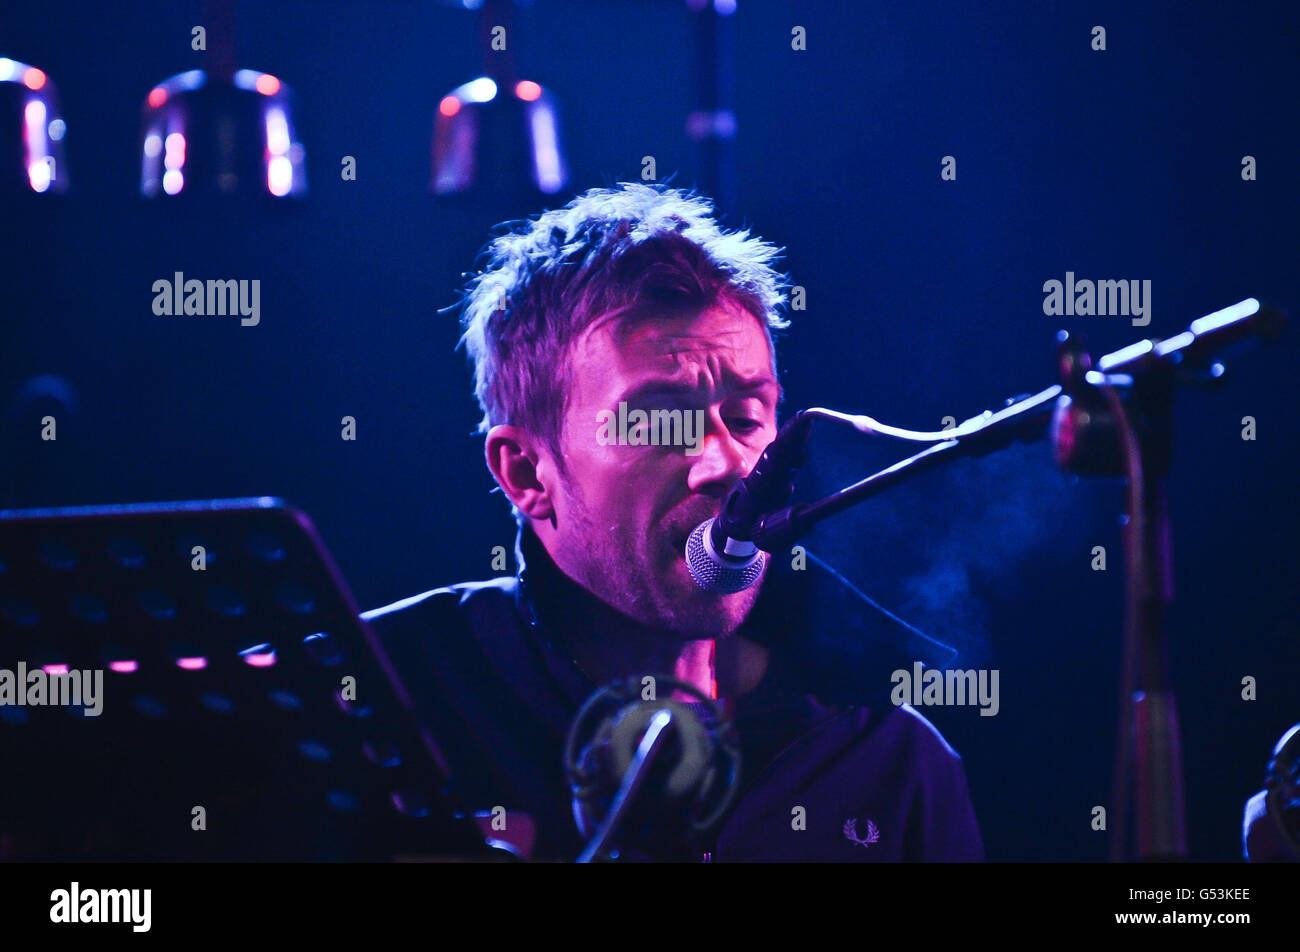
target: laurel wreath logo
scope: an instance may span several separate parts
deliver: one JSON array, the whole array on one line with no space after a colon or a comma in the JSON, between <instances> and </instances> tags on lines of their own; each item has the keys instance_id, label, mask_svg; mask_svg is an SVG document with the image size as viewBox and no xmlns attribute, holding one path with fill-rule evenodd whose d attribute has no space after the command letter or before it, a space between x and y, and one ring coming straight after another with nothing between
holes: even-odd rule
<instances>
[{"instance_id":1,"label":"laurel wreath logo","mask_svg":"<svg viewBox=\"0 0 1300 952\"><path fill-rule=\"evenodd\" d=\"M871 820L867 820L867 833L865 838L858 837L857 818L851 818L843 825L843 832L846 838L852 843L866 847L879 841L879 830Z\"/></svg>"}]
</instances>

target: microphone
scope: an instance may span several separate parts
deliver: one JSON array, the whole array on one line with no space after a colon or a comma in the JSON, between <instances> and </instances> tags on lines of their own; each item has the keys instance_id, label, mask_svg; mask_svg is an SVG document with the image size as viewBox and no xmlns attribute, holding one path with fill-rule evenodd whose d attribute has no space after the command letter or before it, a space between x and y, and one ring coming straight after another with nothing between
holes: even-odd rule
<instances>
[{"instance_id":1,"label":"microphone","mask_svg":"<svg viewBox=\"0 0 1300 952\"><path fill-rule=\"evenodd\" d=\"M794 494L793 475L806 461L812 416L801 409L786 423L747 476L728 493L719 516L705 521L695 528L687 540L685 558L692 577L704 591L720 594L732 594L751 587L761 576L767 556L753 541L753 536L763 516L787 504Z\"/></svg>"}]
</instances>

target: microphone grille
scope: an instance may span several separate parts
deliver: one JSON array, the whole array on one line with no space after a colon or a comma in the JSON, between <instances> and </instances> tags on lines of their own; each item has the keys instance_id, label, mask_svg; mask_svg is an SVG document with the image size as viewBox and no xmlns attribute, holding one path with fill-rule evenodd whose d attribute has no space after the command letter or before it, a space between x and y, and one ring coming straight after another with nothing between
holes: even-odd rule
<instances>
[{"instance_id":1,"label":"microphone grille","mask_svg":"<svg viewBox=\"0 0 1300 952\"><path fill-rule=\"evenodd\" d=\"M708 520L695 528L687 540L686 549L686 563L693 578L703 590L721 594L732 594L751 587L760 577L765 563L766 554L759 550L753 557L742 560L730 560L725 556L713 553L706 537L713 520Z\"/></svg>"}]
</instances>

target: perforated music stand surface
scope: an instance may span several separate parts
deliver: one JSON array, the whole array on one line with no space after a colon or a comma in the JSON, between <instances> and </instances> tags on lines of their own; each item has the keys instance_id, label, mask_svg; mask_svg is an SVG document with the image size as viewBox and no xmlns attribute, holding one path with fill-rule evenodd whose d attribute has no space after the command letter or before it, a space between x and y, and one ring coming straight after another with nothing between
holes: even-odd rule
<instances>
[{"instance_id":1,"label":"perforated music stand surface","mask_svg":"<svg viewBox=\"0 0 1300 952\"><path fill-rule=\"evenodd\" d=\"M418 727L389 662L306 514L274 497L0 512L0 669L95 670L103 672L99 716L68 706L0 705L0 858L36 860L387 860L405 854L483 859L489 852L472 819L452 801L433 738Z\"/></svg>"}]
</instances>

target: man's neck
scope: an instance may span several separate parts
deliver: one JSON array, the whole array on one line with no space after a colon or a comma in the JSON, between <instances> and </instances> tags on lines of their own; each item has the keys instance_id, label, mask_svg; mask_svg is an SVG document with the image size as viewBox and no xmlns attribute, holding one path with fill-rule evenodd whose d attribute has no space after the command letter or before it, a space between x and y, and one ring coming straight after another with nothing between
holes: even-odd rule
<instances>
[{"instance_id":1,"label":"man's neck","mask_svg":"<svg viewBox=\"0 0 1300 952\"><path fill-rule=\"evenodd\" d=\"M541 570L541 586L563 585L569 592L535 593L547 601L579 668L598 685L632 676L668 674L695 687L707 698L736 697L756 687L766 670L767 650L737 635L722 639L683 639L682 635L645 626L612 608L562 572L534 536L529 566L534 574ZM673 696L679 699L693 699L680 692Z\"/></svg>"},{"instance_id":2,"label":"man's neck","mask_svg":"<svg viewBox=\"0 0 1300 952\"><path fill-rule=\"evenodd\" d=\"M638 625L622 628L574 626L567 631L577 665L595 682L604 683L634 675L666 673L695 687L707 698L735 698L748 692L759 684L767 670L768 650L757 643L738 635L720 639L682 640L678 637ZM695 700L680 691L672 697L681 700Z\"/></svg>"},{"instance_id":3,"label":"man's neck","mask_svg":"<svg viewBox=\"0 0 1300 952\"><path fill-rule=\"evenodd\" d=\"M715 640L682 641L665 633L651 630L641 626L630 626L619 629L602 625L598 628L574 625L566 633L577 664L594 682L605 683L633 675L668 674L697 688L707 697L715 697Z\"/></svg>"},{"instance_id":4,"label":"man's neck","mask_svg":"<svg viewBox=\"0 0 1300 952\"><path fill-rule=\"evenodd\" d=\"M718 694L715 660L716 656L716 640L698 640L685 643L676 660L674 677L695 687L708 698L716 698ZM688 700L693 698L682 697L677 699Z\"/></svg>"}]
</instances>

